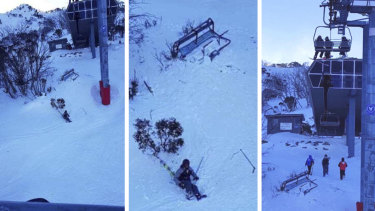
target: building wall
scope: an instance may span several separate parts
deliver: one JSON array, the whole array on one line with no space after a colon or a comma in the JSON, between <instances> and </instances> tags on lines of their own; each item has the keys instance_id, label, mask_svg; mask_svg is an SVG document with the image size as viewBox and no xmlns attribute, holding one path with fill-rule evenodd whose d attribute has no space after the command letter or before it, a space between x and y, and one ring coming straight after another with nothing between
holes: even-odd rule
<instances>
[{"instance_id":1,"label":"building wall","mask_svg":"<svg viewBox=\"0 0 375 211\"><path fill-rule=\"evenodd\" d=\"M302 129L302 117L294 117L282 116L280 117L268 117L267 132L268 134L272 134L280 132L285 132L300 133Z\"/></svg>"}]
</instances>

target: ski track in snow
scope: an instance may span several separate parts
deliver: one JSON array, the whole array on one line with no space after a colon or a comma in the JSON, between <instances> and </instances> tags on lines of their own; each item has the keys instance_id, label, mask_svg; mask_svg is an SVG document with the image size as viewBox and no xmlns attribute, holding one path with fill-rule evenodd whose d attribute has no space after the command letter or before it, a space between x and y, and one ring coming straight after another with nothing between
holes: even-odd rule
<instances>
[{"instance_id":1,"label":"ski track in snow","mask_svg":"<svg viewBox=\"0 0 375 211\"><path fill-rule=\"evenodd\" d=\"M231 1L182 1L161 0L156 4L149 2L141 6L143 10L162 19L156 27L146 30L146 41L140 46L130 45L130 79L135 77L134 70L139 83L139 93L130 103L130 182L130 210L143 210L255 210L257 206L257 173L252 174L252 168L244 156L238 152L242 148L253 163L257 163L256 145L257 109L257 76L256 3L241 0ZM151 156L142 153L132 137L135 131L133 124L137 118L150 118L152 124L161 119L175 117L181 124L184 129L183 136L185 143L177 155L159 154L175 172L184 158L190 158L192 169L196 169L203 155L204 159L198 173L200 179L197 183L198 189L209 197L198 202L196 200L186 201L184 192L175 185L167 171ZM220 33L229 30L226 36L233 41L211 62L207 56L201 61L202 55L198 49L186 57L186 61L173 61L167 70L159 71L158 62L154 57L155 52L166 50L165 41L173 42L180 37L179 32L188 19L192 20L196 25L209 17L215 21L215 29ZM144 85L143 79L152 87L154 94L150 94ZM233 10L239 11L232 14Z\"/></svg>"}]
</instances>

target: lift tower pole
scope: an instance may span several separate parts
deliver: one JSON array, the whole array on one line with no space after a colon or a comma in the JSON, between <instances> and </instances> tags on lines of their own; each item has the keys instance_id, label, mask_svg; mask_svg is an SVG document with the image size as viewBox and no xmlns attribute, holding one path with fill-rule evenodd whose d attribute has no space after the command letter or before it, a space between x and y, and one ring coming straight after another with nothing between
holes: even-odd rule
<instances>
[{"instance_id":1,"label":"lift tower pole","mask_svg":"<svg viewBox=\"0 0 375 211\"><path fill-rule=\"evenodd\" d=\"M364 98L363 102L365 102L366 110L362 111L362 136L361 169L361 201L363 204L364 210L373 211L375 210L375 114L375 68L375 8L373 7L369 13L369 17L368 30L364 30L364 40L368 44L364 43L364 50L366 49L363 59L366 69L363 70L363 78L365 78L365 89L362 89L362 97Z\"/></svg>"},{"instance_id":2,"label":"lift tower pole","mask_svg":"<svg viewBox=\"0 0 375 211\"><path fill-rule=\"evenodd\" d=\"M337 18L330 18L328 25L346 25L349 27L363 27L363 54L362 77L362 84L361 129L361 165L360 202L357 203L357 211L375 211L375 0L328 0L328 3L324 3L320 6L326 7L330 7L330 15L339 12L340 16ZM347 21L348 13L368 14L368 21L359 20Z\"/></svg>"},{"instance_id":3,"label":"lift tower pole","mask_svg":"<svg viewBox=\"0 0 375 211\"><path fill-rule=\"evenodd\" d=\"M101 74L100 89L100 93L102 100L102 104L105 105L109 105L110 103L110 89L108 71L108 40L107 7L107 1L105 0L98 0L97 5L98 3L97 9L98 7L98 29L99 33L100 55L100 62Z\"/></svg>"}]
</instances>

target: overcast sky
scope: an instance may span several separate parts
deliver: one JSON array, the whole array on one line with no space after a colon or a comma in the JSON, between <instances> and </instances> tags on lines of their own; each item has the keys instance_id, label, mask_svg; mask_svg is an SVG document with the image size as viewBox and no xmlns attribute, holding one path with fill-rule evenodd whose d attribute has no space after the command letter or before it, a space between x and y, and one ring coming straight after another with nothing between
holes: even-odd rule
<instances>
[{"instance_id":1,"label":"overcast sky","mask_svg":"<svg viewBox=\"0 0 375 211\"><path fill-rule=\"evenodd\" d=\"M323 0L262 0L262 59L266 61L276 63L297 61L300 62L311 62L310 58L314 55L313 37L316 26L323 25L323 9L319 7L322 1ZM355 28L351 28L353 39L352 49L348 54L348 56L362 58L362 29ZM328 29L326 30L320 30L316 33L320 34L324 37L330 34ZM339 36L336 31L332 31L332 35ZM333 53L334 56L338 56L338 53Z\"/></svg>"},{"instance_id":2,"label":"overcast sky","mask_svg":"<svg viewBox=\"0 0 375 211\"><path fill-rule=\"evenodd\" d=\"M66 8L69 2L69 0L0 0L0 13L4 13L13 9L19 5L22 4L28 4L37 9L43 11L47 11L52 10L56 8Z\"/></svg>"},{"instance_id":3,"label":"overcast sky","mask_svg":"<svg viewBox=\"0 0 375 211\"><path fill-rule=\"evenodd\" d=\"M13 9L19 5L22 4L28 4L37 9L42 11L46 11L51 10L57 8L67 7L69 0L10 0L4 1L6 0L0 0L0 13L4 13Z\"/></svg>"}]
</instances>

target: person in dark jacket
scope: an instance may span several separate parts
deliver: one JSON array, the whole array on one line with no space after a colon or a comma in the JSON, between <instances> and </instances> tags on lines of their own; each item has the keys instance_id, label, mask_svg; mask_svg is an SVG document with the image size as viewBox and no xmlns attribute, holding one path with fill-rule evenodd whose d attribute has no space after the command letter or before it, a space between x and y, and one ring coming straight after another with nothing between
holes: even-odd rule
<instances>
[{"instance_id":1,"label":"person in dark jacket","mask_svg":"<svg viewBox=\"0 0 375 211\"><path fill-rule=\"evenodd\" d=\"M315 41L315 48L319 48L323 49L324 47L324 41L321 36L320 34ZM319 53L320 52L320 53L319 57L322 58L324 51L324 50L321 51L316 50L313 58L314 61L317 57Z\"/></svg>"},{"instance_id":2,"label":"person in dark jacket","mask_svg":"<svg viewBox=\"0 0 375 211\"><path fill-rule=\"evenodd\" d=\"M322 161L323 172L323 176L327 175L325 174L329 175L328 174L329 158L330 159L327 155L326 153Z\"/></svg>"},{"instance_id":3,"label":"person in dark jacket","mask_svg":"<svg viewBox=\"0 0 375 211\"><path fill-rule=\"evenodd\" d=\"M326 37L325 38L325 50L326 48L325 55L326 59L330 59L331 57L331 51L333 47L334 43L331 41L330 40L328 36Z\"/></svg>"},{"instance_id":4,"label":"person in dark jacket","mask_svg":"<svg viewBox=\"0 0 375 211\"><path fill-rule=\"evenodd\" d=\"M345 170L348 165L347 164L344 160L344 159L343 157L341 161L338 165L340 169L340 180L342 180L344 178L345 174Z\"/></svg>"},{"instance_id":5,"label":"person in dark jacket","mask_svg":"<svg viewBox=\"0 0 375 211\"><path fill-rule=\"evenodd\" d=\"M191 181L190 177L192 176L194 180L199 180L199 178L194 171L190 166L190 162L188 159L184 159L179 169L176 171L174 179L177 185L179 185L182 189L186 189L187 194L190 195L194 194L198 201L199 200L203 197L205 197L205 195L202 196L199 191L196 185L192 184Z\"/></svg>"},{"instance_id":6,"label":"person in dark jacket","mask_svg":"<svg viewBox=\"0 0 375 211\"><path fill-rule=\"evenodd\" d=\"M350 48L349 44L349 40L344 36L343 35L339 48L340 49L343 51L340 51L340 55L344 57L346 56L346 50L347 52Z\"/></svg>"},{"instance_id":7,"label":"person in dark jacket","mask_svg":"<svg viewBox=\"0 0 375 211\"><path fill-rule=\"evenodd\" d=\"M312 173L311 169L314 164L314 161L311 155L310 154L305 163L305 167L306 165L308 169L308 174L311 175L312 175Z\"/></svg>"}]
</instances>

